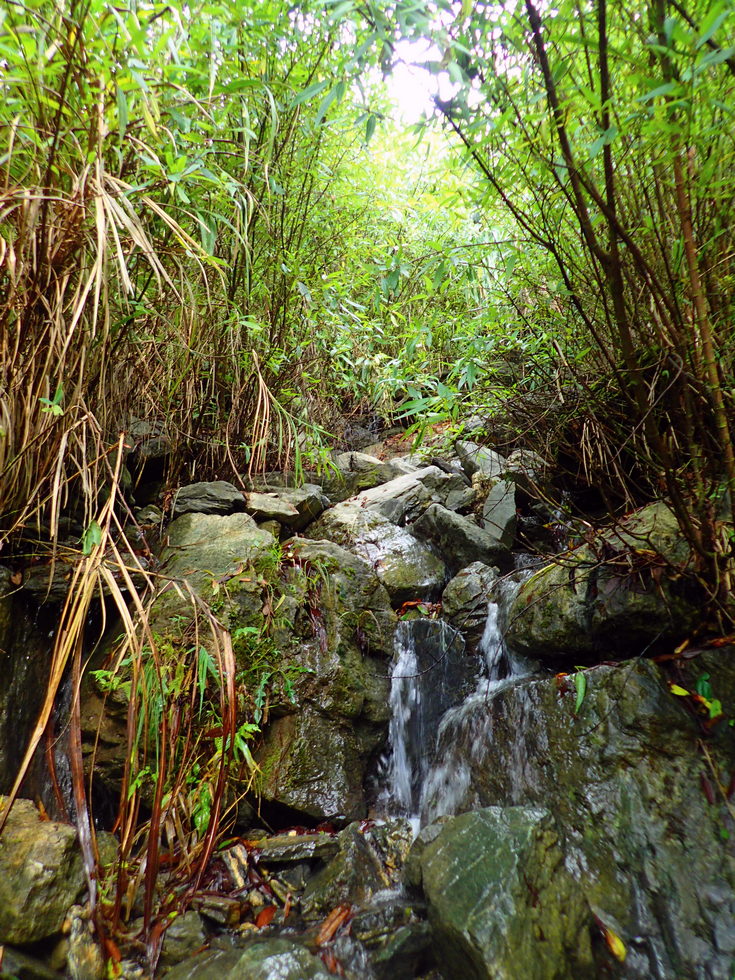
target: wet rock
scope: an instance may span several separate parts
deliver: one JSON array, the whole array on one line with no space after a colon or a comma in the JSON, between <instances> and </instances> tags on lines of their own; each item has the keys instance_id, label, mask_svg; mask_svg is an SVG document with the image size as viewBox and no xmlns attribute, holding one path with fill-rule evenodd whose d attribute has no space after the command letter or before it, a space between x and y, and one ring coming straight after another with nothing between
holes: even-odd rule
<instances>
[{"instance_id":1,"label":"wet rock","mask_svg":"<svg viewBox=\"0 0 735 980\"><path fill-rule=\"evenodd\" d=\"M653 977L729 977L732 953L727 950L735 906L735 861L732 843L734 826L728 805L715 786L715 779L735 771L735 743L726 720L704 739L685 699L670 694L667 672L651 661L637 660L614 666L599 666L585 671L586 694L575 714L576 689L572 681L560 688L555 678L517 681L466 705L440 738L439 753L447 780L427 809L427 816L442 809L441 798L453 798L454 812L492 805L545 806L552 814L566 865L575 878L577 890L604 921L609 921L628 949L624 967L616 965L602 943L593 945L598 975L643 980ZM691 660L676 681L691 691L703 674L708 674L713 696L729 707L735 703L735 651L728 649ZM578 976L570 967L565 976Z\"/></svg>"},{"instance_id":2,"label":"wet rock","mask_svg":"<svg viewBox=\"0 0 735 980\"><path fill-rule=\"evenodd\" d=\"M166 973L167 980L214 980L226 980L232 976L242 978L247 975L239 974L233 975L232 972L238 963L242 954L241 950L233 949L218 949L204 951L183 961Z\"/></svg>"},{"instance_id":3,"label":"wet rock","mask_svg":"<svg viewBox=\"0 0 735 980\"><path fill-rule=\"evenodd\" d=\"M337 505L324 513L308 530L308 537L328 539L353 550L371 564L396 606L408 600L438 598L445 581L446 573L443 563L427 546L419 541L406 530L397 526L378 512L361 506L357 501L348 501Z\"/></svg>"},{"instance_id":4,"label":"wet rock","mask_svg":"<svg viewBox=\"0 0 735 980\"><path fill-rule=\"evenodd\" d=\"M0 839L0 943L23 945L53 936L60 931L69 910L85 887L82 860L75 829L68 825L41 819L34 805L28 800L16 800ZM7 804L7 798L0 797L0 812Z\"/></svg>"},{"instance_id":5,"label":"wet rock","mask_svg":"<svg viewBox=\"0 0 735 980\"><path fill-rule=\"evenodd\" d=\"M511 609L508 642L518 652L541 658L564 656L574 658L587 655L634 654L678 641L697 623L701 615L701 600L686 577L679 574L689 560L688 546L681 536L673 513L660 501L635 513L618 527L601 533L596 541L559 556L555 562L535 573L520 589Z\"/></svg>"},{"instance_id":6,"label":"wet rock","mask_svg":"<svg viewBox=\"0 0 735 980\"><path fill-rule=\"evenodd\" d=\"M5 946L3 950L0 971L0 980L64 980L64 975L56 971L40 960L28 954L24 951Z\"/></svg>"},{"instance_id":7,"label":"wet rock","mask_svg":"<svg viewBox=\"0 0 735 980\"><path fill-rule=\"evenodd\" d=\"M289 552L300 564L294 570L294 580L304 581L299 568L310 567L310 581L319 583L319 635L315 637L313 625L304 608L295 619L291 639L294 660L300 672L295 683L296 704L284 707L282 716L271 719L256 757L261 770L258 787L265 800L283 804L318 820L341 814L353 819L365 815L364 778L373 754L384 739L388 713L388 679L385 658L392 653L396 621L388 595L368 563L332 542L295 539L290 544Z\"/></svg>"},{"instance_id":8,"label":"wet rock","mask_svg":"<svg viewBox=\"0 0 735 980\"><path fill-rule=\"evenodd\" d=\"M482 447L471 441L457 440L455 447L458 457L467 476L471 479L477 471L484 476L494 479L500 478L504 473L506 461L502 456L490 449Z\"/></svg>"},{"instance_id":9,"label":"wet rock","mask_svg":"<svg viewBox=\"0 0 735 980\"><path fill-rule=\"evenodd\" d=\"M56 561L53 566L49 563L32 566L26 569L23 575L22 589L31 596L34 602L52 605L61 605L66 598L73 573L73 567L61 561Z\"/></svg>"},{"instance_id":10,"label":"wet rock","mask_svg":"<svg viewBox=\"0 0 735 980\"><path fill-rule=\"evenodd\" d=\"M105 964L101 949L94 935L94 929L89 905L85 906L75 905L70 909L68 919L69 931L67 961L67 971L71 980L101 980L105 975Z\"/></svg>"},{"instance_id":11,"label":"wet rock","mask_svg":"<svg viewBox=\"0 0 735 980\"><path fill-rule=\"evenodd\" d=\"M508 458L503 469L503 474L532 496L538 496L540 490L545 489L545 484L550 467L548 463L537 453L531 450L519 449L513 451Z\"/></svg>"},{"instance_id":12,"label":"wet rock","mask_svg":"<svg viewBox=\"0 0 735 980\"><path fill-rule=\"evenodd\" d=\"M191 910L175 917L164 933L163 944L160 960L161 966L168 967L174 966L193 954L204 945L207 940L207 935L200 915L197 911Z\"/></svg>"},{"instance_id":13,"label":"wet rock","mask_svg":"<svg viewBox=\"0 0 735 980\"><path fill-rule=\"evenodd\" d=\"M328 861L336 855L341 847L335 835L327 833L314 833L312 834L284 834L267 837L257 843L260 863L267 866L271 864L288 864L314 860Z\"/></svg>"},{"instance_id":14,"label":"wet rock","mask_svg":"<svg viewBox=\"0 0 735 980\"><path fill-rule=\"evenodd\" d=\"M329 717L310 705L303 704L297 713L274 719L269 724L263 746L254 754L260 770L257 783L258 792L264 800L287 806L315 820L341 816L354 819L364 816L366 809L363 784L366 767L373 750L380 740L380 729L370 725L361 725L358 718L349 726L343 717Z\"/></svg>"},{"instance_id":15,"label":"wet rock","mask_svg":"<svg viewBox=\"0 0 735 980\"><path fill-rule=\"evenodd\" d=\"M319 485L305 483L299 488L285 488L278 493L281 499L293 506L296 511L296 517L284 522L292 531L297 532L301 531L314 520L330 505L330 501Z\"/></svg>"},{"instance_id":16,"label":"wet rock","mask_svg":"<svg viewBox=\"0 0 735 980\"><path fill-rule=\"evenodd\" d=\"M359 494L355 502L360 506L375 511L393 523L402 526L413 521L432 503L439 503L451 510L467 509L472 503L475 494L461 475L454 473L448 473L436 466L428 466L400 476Z\"/></svg>"},{"instance_id":17,"label":"wet rock","mask_svg":"<svg viewBox=\"0 0 735 980\"><path fill-rule=\"evenodd\" d=\"M233 969L223 977L223 980L298 980L334 980L332 976L318 957L313 955L303 946L289 939L283 938L274 938L253 943L242 953Z\"/></svg>"},{"instance_id":18,"label":"wet rock","mask_svg":"<svg viewBox=\"0 0 735 980\"><path fill-rule=\"evenodd\" d=\"M391 882L376 853L356 824L351 824L338 835L339 852L324 868L309 880L302 897L302 912L306 918L318 918L326 914L339 904L362 905L376 892L389 886Z\"/></svg>"},{"instance_id":19,"label":"wet rock","mask_svg":"<svg viewBox=\"0 0 735 980\"><path fill-rule=\"evenodd\" d=\"M253 518L243 512L227 516L189 513L175 520L168 528L167 543L160 556L161 572L175 582L185 582L205 598L211 599L213 595L213 581L226 580L260 557L275 544L273 536L257 526ZM191 618L192 612L191 602L179 595L173 587L169 587L156 601L152 615L154 621L168 619L175 613L183 613ZM258 592L257 584L253 583L252 593Z\"/></svg>"},{"instance_id":20,"label":"wet rock","mask_svg":"<svg viewBox=\"0 0 735 980\"><path fill-rule=\"evenodd\" d=\"M291 503L283 499L280 492L261 492L254 491L245 493L245 511L253 517L257 522L266 522L275 521L281 524L288 524L298 519L298 511Z\"/></svg>"},{"instance_id":21,"label":"wet rock","mask_svg":"<svg viewBox=\"0 0 735 980\"><path fill-rule=\"evenodd\" d=\"M517 520L515 496L515 484L510 481L498 480L490 490L483 504L483 527L495 538L498 543L506 548L510 549L514 542Z\"/></svg>"},{"instance_id":22,"label":"wet rock","mask_svg":"<svg viewBox=\"0 0 735 980\"><path fill-rule=\"evenodd\" d=\"M190 513L226 515L245 510L245 504L242 492L229 482L224 481L194 483L180 488L175 495L173 505L173 516L178 517Z\"/></svg>"},{"instance_id":23,"label":"wet rock","mask_svg":"<svg viewBox=\"0 0 735 980\"><path fill-rule=\"evenodd\" d=\"M372 966L378 980L394 980L401 977L418 977L423 975L435 965L435 959L432 947L430 926L427 922L414 922L395 929L387 937L383 946L372 955Z\"/></svg>"},{"instance_id":24,"label":"wet rock","mask_svg":"<svg viewBox=\"0 0 735 980\"><path fill-rule=\"evenodd\" d=\"M475 649L483 634L487 618L487 611L493 586L499 574L497 568L489 566L481 562L474 562L463 569L448 583L442 595L442 614L450 622L453 627L462 633L469 648Z\"/></svg>"},{"instance_id":25,"label":"wet rock","mask_svg":"<svg viewBox=\"0 0 735 980\"><path fill-rule=\"evenodd\" d=\"M421 861L423 887L427 900L436 956L444 976L483 978L490 980L562 980L594 976L589 931L591 916L581 892L566 870L549 814L545 810L523 807L497 807L467 813L446 822L435 840L426 846Z\"/></svg>"},{"instance_id":26,"label":"wet rock","mask_svg":"<svg viewBox=\"0 0 735 980\"><path fill-rule=\"evenodd\" d=\"M411 531L416 537L431 541L443 556L450 570L456 572L474 562L481 562L491 564L504 561L509 556L508 548L501 543L495 535L477 525L472 519L450 511L438 504L432 504L412 526Z\"/></svg>"}]
</instances>

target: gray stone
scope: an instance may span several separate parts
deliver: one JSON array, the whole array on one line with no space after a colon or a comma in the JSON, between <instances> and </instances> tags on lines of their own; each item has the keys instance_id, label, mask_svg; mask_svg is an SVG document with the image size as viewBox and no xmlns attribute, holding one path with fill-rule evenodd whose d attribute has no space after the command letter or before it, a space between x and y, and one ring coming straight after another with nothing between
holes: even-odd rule
<instances>
[{"instance_id":1,"label":"gray stone","mask_svg":"<svg viewBox=\"0 0 735 980\"><path fill-rule=\"evenodd\" d=\"M548 463L537 453L531 450L519 449L513 451L506 460L503 470L503 475L514 482L532 496L537 496L540 490L545 489L546 478L550 468Z\"/></svg>"},{"instance_id":2,"label":"gray stone","mask_svg":"<svg viewBox=\"0 0 735 980\"><path fill-rule=\"evenodd\" d=\"M323 714L308 704L302 703L298 712L270 720L262 747L253 754L260 770L257 780L258 793L265 800L287 806L315 820L344 816L351 820L365 817L364 776L371 749L379 742L379 734L372 729L364 733L358 724L346 725L344 719Z\"/></svg>"},{"instance_id":3,"label":"gray stone","mask_svg":"<svg viewBox=\"0 0 735 980\"><path fill-rule=\"evenodd\" d=\"M175 517L190 513L217 515L231 514L245 509L244 494L228 481L214 481L194 483L180 488L174 496L173 513Z\"/></svg>"},{"instance_id":4,"label":"gray stone","mask_svg":"<svg viewBox=\"0 0 735 980\"><path fill-rule=\"evenodd\" d=\"M449 568L454 572L476 561L489 564L505 560L508 555L508 549L486 530L480 527L471 519L448 510L440 505L432 503L410 529L419 539L423 538L432 542L443 556Z\"/></svg>"},{"instance_id":5,"label":"gray stone","mask_svg":"<svg viewBox=\"0 0 735 980\"><path fill-rule=\"evenodd\" d=\"M435 466L429 466L400 476L372 489L363 491L355 500L360 506L377 512L395 524L402 526L413 521L432 503L440 503L449 509L456 510L469 507L474 499L474 491L459 474L448 473Z\"/></svg>"},{"instance_id":6,"label":"gray stone","mask_svg":"<svg viewBox=\"0 0 735 980\"><path fill-rule=\"evenodd\" d=\"M456 629L461 632L470 648L476 647L480 640L484 631L492 588L498 577L498 570L481 562L474 562L459 572L447 585L442 595L442 613Z\"/></svg>"},{"instance_id":7,"label":"gray stone","mask_svg":"<svg viewBox=\"0 0 735 980\"><path fill-rule=\"evenodd\" d=\"M213 583L226 580L260 557L276 544L273 536L257 526L253 518L244 513L223 516L192 513L178 518L168 528L166 543L160 558L161 572L175 583L187 582L194 590L208 600L214 596ZM175 605L177 614L184 610L191 618L191 602L185 597L177 594L171 585L155 603L152 616L155 621L171 616Z\"/></svg>"},{"instance_id":8,"label":"gray stone","mask_svg":"<svg viewBox=\"0 0 735 980\"><path fill-rule=\"evenodd\" d=\"M135 518L139 525L143 525L160 524L163 519L163 514L160 508L152 503L135 511Z\"/></svg>"},{"instance_id":9,"label":"gray stone","mask_svg":"<svg viewBox=\"0 0 735 980\"><path fill-rule=\"evenodd\" d=\"M687 578L679 573L689 562L689 552L673 513L660 501L636 512L615 528L601 533L595 541L559 556L553 563L535 573L520 589L510 611L508 641L516 651L540 658L618 653L631 654L648 650L651 644L665 645L682 638L701 619L701 600Z\"/></svg>"},{"instance_id":10,"label":"gray stone","mask_svg":"<svg viewBox=\"0 0 735 980\"><path fill-rule=\"evenodd\" d=\"M364 472L373 470L377 467L381 467L383 463L378 457L361 452L345 452L336 456L334 460L335 465L341 470L347 472Z\"/></svg>"},{"instance_id":11,"label":"gray stone","mask_svg":"<svg viewBox=\"0 0 735 980\"><path fill-rule=\"evenodd\" d=\"M324 584L320 596L329 649L343 655L349 648L358 649L362 657L376 657L389 658L393 652L393 640L397 619L391 607L389 595L379 579L374 568L364 559L331 541L294 538L288 544L290 553L308 566L312 574Z\"/></svg>"},{"instance_id":12,"label":"gray stone","mask_svg":"<svg viewBox=\"0 0 735 980\"><path fill-rule=\"evenodd\" d=\"M347 501L333 506L309 527L308 537L329 539L349 548L370 563L396 606L408 600L438 598L447 574L443 564L427 545L417 540L409 531L394 524L375 510L360 506L357 501Z\"/></svg>"},{"instance_id":13,"label":"gray stone","mask_svg":"<svg viewBox=\"0 0 735 980\"><path fill-rule=\"evenodd\" d=\"M384 870L381 861L356 824L352 824L338 835L339 851L326 867L311 878L307 885L302 898L302 912L308 918L321 918L339 904L364 905L374 893L389 886L391 882Z\"/></svg>"},{"instance_id":14,"label":"gray stone","mask_svg":"<svg viewBox=\"0 0 735 980\"><path fill-rule=\"evenodd\" d=\"M445 976L505 980L565 980L569 977L594 977L589 930L591 916L582 893L564 867L562 855L548 812L537 808L495 807L464 814L445 823L435 840L426 846L421 861L423 887L428 904L436 957Z\"/></svg>"},{"instance_id":15,"label":"gray stone","mask_svg":"<svg viewBox=\"0 0 735 980\"><path fill-rule=\"evenodd\" d=\"M294 660L301 672L294 687L298 705L284 709L294 713L271 719L255 759L260 766L259 789L264 799L282 804L320 820L340 813L354 819L365 815L364 782L369 761L384 739L388 713L388 676L384 659L392 653L396 618L387 593L369 564L332 542L296 538L289 542L289 552L295 560L292 576L295 585L319 590L318 607L319 637L304 612L294 620L291 642Z\"/></svg>"},{"instance_id":16,"label":"gray stone","mask_svg":"<svg viewBox=\"0 0 735 980\"><path fill-rule=\"evenodd\" d=\"M330 500L323 492L320 485L305 483L299 488L285 488L278 493L282 500L292 505L296 511L296 517L284 522L291 530L298 532L302 530L320 515L330 504Z\"/></svg>"},{"instance_id":17,"label":"gray stone","mask_svg":"<svg viewBox=\"0 0 735 980\"><path fill-rule=\"evenodd\" d=\"M190 910L174 918L164 933L162 950L160 960L161 965L169 967L181 962L192 955L206 943L207 935L200 915L197 911Z\"/></svg>"},{"instance_id":18,"label":"gray stone","mask_svg":"<svg viewBox=\"0 0 735 980\"><path fill-rule=\"evenodd\" d=\"M172 450L172 442L165 425L162 421L134 420L129 426L126 434L130 449L140 461L157 459L167 456Z\"/></svg>"},{"instance_id":19,"label":"gray stone","mask_svg":"<svg viewBox=\"0 0 735 980\"><path fill-rule=\"evenodd\" d=\"M505 471L506 460L502 456L490 449L482 447L471 441L457 440L455 447L459 459L466 474L470 478L479 471L483 476L495 479L501 477Z\"/></svg>"},{"instance_id":20,"label":"gray stone","mask_svg":"<svg viewBox=\"0 0 735 980\"><path fill-rule=\"evenodd\" d=\"M515 537L517 518L515 495L515 484L510 481L498 480L488 493L483 506L483 527L493 535L500 544L509 549L512 545Z\"/></svg>"},{"instance_id":21,"label":"gray stone","mask_svg":"<svg viewBox=\"0 0 735 980\"><path fill-rule=\"evenodd\" d=\"M0 839L0 943L23 945L53 936L59 932L69 910L84 889L85 883L81 854L75 829L65 824L41 819L33 803L27 800L16 800ZM7 798L0 796L0 813L7 804Z\"/></svg>"},{"instance_id":22,"label":"gray stone","mask_svg":"<svg viewBox=\"0 0 735 980\"><path fill-rule=\"evenodd\" d=\"M216 978L220 980L230 976L233 969L239 961L242 954L241 950L235 949L217 949L204 951L182 962L166 973L167 980L212 980ZM243 980L248 975L239 974L239 980Z\"/></svg>"},{"instance_id":23,"label":"gray stone","mask_svg":"<svg viewBox=\"0 0 735 980\"><path fill-rule=\"evenodd\" d=\"M0 980L64 980L63 975L50 967L42 961L29 955L25 952L5 945L3 950Z\"/></svg>"},{"instance_id":24,"label":"gray stone","mask_svg":"<svg viewBox=\"0 0 735 980\"><path fill-rule=\"evenodd\" d=\"M256 942L249 946L241 955L236 965L224 976L223 980L288 980L333 980L333 975L329 973L320 959L309 952L305 947L290 939L284 938L275 938Z\"/></svg>"},{"instance_id":25,"label":"gray stone","mask_svg":"<svg viewBox=\"0 0 735 980\"><path fill-rule=\"evenodd\" d=\"M730 953L716 952L716 943L728 946L732 932L735 877L730 809L714 784L715 774L735 771L735 745L730 727L724 721L701 743L701 730L687 700L669 693L669 673L651 661L639 659L615 666L601 665L585 671L586 693L577 712L574 678L524 679L466 704L440 737L438 751L455 812L493 805L545 806L553 815L566 866L575 877L577 890L625 943L628 953L623 969L614 962L602 943L594 945L598 976L621 976L629 980L647 980L651 977L728 977ZM677 682L692 691L702 673L709 673L714 697L729 706L735 703L735 651L731 648L700 656L678 668ZM441 810L442 791L435 782L433 799L427 802L424 819ZM578 976L570 965L565 976Z\"/></svg>"},{"instance_id":26,"label":"gray stone","mask_svg":"<svg viewBox=\"0 0 735 980\"><path fill-rule=\"evenodd\" d=\"M258 522L276 521L282 524L288 524L298 520L298 512L295 506L282 497L282 491L275 491L266 493L254 491L245 493L245 511Z\"/></svg>"},{"instance_id":27,"label":"gray stone","mask_svg":"<svg viewBox=\"0 0 735 980\"><path fill-rule=\"evenodd\" d=\"M293 835L283 834L267 837L258 841L256 845L260 863L267 866L271 864L290 864L318 859L324 861L330 860L338 853L340 845L336 836L331 833L318 833Z\"/></svg>"}]
</instances>

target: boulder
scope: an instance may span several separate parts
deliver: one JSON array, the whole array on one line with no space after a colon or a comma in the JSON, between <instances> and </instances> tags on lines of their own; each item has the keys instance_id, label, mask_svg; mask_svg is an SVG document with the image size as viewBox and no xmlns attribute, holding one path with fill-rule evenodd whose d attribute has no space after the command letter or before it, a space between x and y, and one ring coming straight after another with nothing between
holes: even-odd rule
<instances>
[{"instance_id":1,"label":"boulder","mask_svg":"<svg viewBox=\"0 0 735 980\"><path fill-rule=\"evenodd\" d=\"M480 528L472 519L453 512L438 504L432 504L412 526L411 531L418 539L425 539L433 543L444 558L451 571L456 572L474 562L489 564L506 561L509 555L509 549L499 541L497 537L484 528Z\"/></svg>"},{"instance_id":2,"label":"boulder","mask_svg":"<svg viewBox=\"0 0 735 980\"><path fill-rule=\"evenodd\" d=\"M287 524L298 519L298 512L295 506L283 499L280 491L265 492L251 491L245 494L245 511L258 522L268 522L275 521L281 524Z\"/></svg>"},{"instance_id":3,"label":"boulder","mask_svg":"<svg viewBox=\"0 0 735 980\"><path fill-rule=\"evenodd\" d=\"M160 960L161 966L170 967L181 962L193 954L207 942L207 936L201 916L197 911L191 910L175 916L168 926L163 936L163 945Z\"/></svg>"},{"instance_id":4,"label":"boulder","mask_svg":"<svg viewBox=\"0 0 735 980\"><path fill-rule=\"evenodd\" d=\"M305 484L300 487L285 487L267 492L248 492L245 496L245 510L257 520L265 522L275 520L293 532L300 531L315 519L329 504L329 500L322 491L320 486L313 484Z\"/></svg>"},{"instance_id":5,"label":"boulder","mask_svg":"<svg viewBox=\"0 0 735 980\"><path fill-rule=\"evenodd\" d=\"M51 937L59 933L69 910L86 886L81 854L75 829L69 825L42 819L33 803L27 800L16 800L0 838L0 946L5 943L23 945ZM7 797L0 797L0 814L7 804Z\"/></svg>"},{"instance_id":6,"label":"boulder","mask_svg":"<svg viewBox=\"0 0 735 980\"><path fill-rule=\"evenodd\" d=\"M469 649L475 649L483 635L492 588L498 577L498 570L481 562L473 562L457 574L447 585L442 595L442 614L450 622L453 627L461 632Z\"/></svg>"},{"instance_id":7,"label":"boulder","mask_svg":"<svg viewBox=\"0 0 735 980\"><path fill-rule=\"evenodd\" d=\"M395 524L402 526L413 521L432 503L439 503L451 510L467 509L474 501L474 492L463 477L456 473L448 473L436 466L428 466L397 477L372 489L364 491L355 499L359 506L375 511Z\"/></svg>"},{"instance_id":8,"label":"boulder","mask_svg":"<svg viewBox=\"0 0 735 980\"><path fill-rule=\"evenodd\" d=\"M314 520L330 505L330 501L319 485L306 483L299 487L288 488L278 491L280 498L294 507L296 511L296 518L283 522L293 531L298 533Z\"/></svg>"},{"instance_id":9,"label":"boulder","mask_svg":"<svg viewBox=\"0 0 735 980\"><path fill-rule=\"evenodd\" d=\"M365 816L364 780L372 756L384 739L388 716L388 678L384 659L392 653L396 618L387 593L367 562L331 542L293 539L289 549L297 564L292 576L296 584L298 567L307 571L306 587L319 589L318 605L319 636L315 637L311 611L303 609L294 618L290 655L300 671L295 686L296 705L281 708L289 713L271 720L255 758L261 769L257 788L266 801L278 803L319 820L341 814L353 819Z\"/></svg>"},{"instance_id":10,"label":"boulder","mask_svg":"<svg viewBox=\"0 0 735 980\"><path fill-rule=\"evenodd\" d=\"M517 516L515 497L515 484L508 480L498 480L490 489L483 505L483 525L486 530L495 537L498 543L506 548L510 549L513 544L516 530Z\"/></svg>"},{"instance_id":11,"label":"boulder","mask_svg":"<svg viewBox=\"0 0 735 980\"><path fill-rule=\"evenodd\" d=\"M327 969L319 957L311 954L306 947L288 938L270 938L252 943L241 954L234 968L224 975L223 980L301 980L333 980L333 976ZM219 972L210 974L210 976L223 976Z\"/></svg>"},{"instance_id":12,"label":"boulder","mask_svg":"<svg viewBox=\"0 0 735 980\"><path fill-rule=\"evenodd\" d=\"M323 917L339 904L363 905L378 891L390 886L391 881L383 867L379 857L357 825L352 823L338 835L339 853L320 871L309 880L302 898L302 911L306 918L314 919Z\"/></svg>"},{"instance_id":13,"label":"boulder","mask_svg":"<svg viewBox=\"0 0 735 980\"><path fill-rule=\"evenodd\" d=\"M390 465L373 456L357 452L341 453L335 460L336 470L329 472L321 480L324 492L333 503L340 502L360 492L391 480L397 475L397 471Z\"/></svg>"},{"instance_id":14,"label":"boulder","mask_svg":"<svg viewBox=\"0 0 735 980\"><path fill-rule=\"evenodd\" d=\"M502 456L490 449L480 446L474 442L463 440L456 440L455 449L465 473L471 479L475 473L479 472L486 477L494 479L500 478L504 474L506 460Z\"/></svg>"},{"instance_id":15,"label":"boulder","mask_svg":"<svg viewBox=\"0 0 735 980\"><path fill-rule=\"evenodd\" d=\"M397 526L377 511L362 506L355 500L338 504L326 511L308 530L308 537L328 539L349 548L369 562L389 594L394 605L398 606L408 600L438 598L445 581L446 573L443 563L426 544L419 541L406 529Z\"/></svg>"},{"instance_id":16,"label":"boulder","mask_svg":"<svg viewBox=\"0 0 735 980\"><path fill-rule=\"evenodd\" d=\"M274 536L258 527L251 516L241 513L224 516L189 513L172 522L168 529L166 543L160 557L160 571L172 581L154 603L151 616L153 622L162 626L176 614L193 618L191 602L180 590L184 582L204 598L210 600L216 595L216 583L226 583L250 564L258 561L276 544ZM251 589L253 610L260 609L259 586L253 580Z\"/></svg>"},{"instance_id":17,"label":"boulder","mask_svg":"<svg viewBox=\"0 0 735 980\"><path fill-rule=\"evenodd\" d=\"M324 714L309 704L301 704L298 712L271 720L267 728L263 745L253 754L260 770L257 777L257 791L264 801L280 804L318 821L341 816L351 819L363 818L366 813L363 785L367 761L380 740L380 733L371 725L366 731L356 723L347 725L344 720Z\"/></svg>"},{"instance_id":18,"label":"boulder","mask_svg":"<svg viewBox=\"0 0 735 980\"><path fill-rule=\"evenodd\" d=\"M211 514L231 514L245 509L245 504L242 492L229 482L224 481L194 483L180 488L175 494L173 504L173 514L176 518L188 513Z\"/></svg>"},{"instance_id":19,"label":"boulder","mask_svg":"<svg viewBox=\"0 0 735 980\"><path fill-rule=\"evenodd\" d=\"M732 924L735 911L735 861L733 857L731 806L716 784L724 784L735 769L735 744L726 718L705 736L696 716L695 700L670 693L668 671L651 661L639 659L615 666L601 665L584 671L585 694L577 711L578 690L573 678L534 678L507 684L465 705L441 732L438 751L447 782L425 804L424 820L446 810L441 797L452 799L454 813L494 805L543 806L552 812L566 866L575 877L577 892L587 900L597 917L620 937L627 951L624 967L614 960L600 939L593 946L598 975L643 980L653 977L728 977L734 948ZM704 677L729 718L735 699L735 651L731 648L700 656L680 666L675 675L678 685L695 692ZM579 976L571 966L562 976ZM527 976L519 967L514 976ZM706 723L706 710L698 716Z\"/></svg>"},{"instance_id":20,"label":"boulder","mask_svg":"<svg viewBox=\"0 0 735 980\"><path fill-rule=\"evenodd\" d=\"M544 489L546 480L550 467L546 460L533 450L519 449L513 451L506 460L503 470L503 475L514 482L531 496L538 496L539 489Z\"/></svg>"},{"instance_id":21,"label":"boulder","mask_svg":"<svg viewBox=\"0 0 735 980\"><path fill-rule=\"evenodd\" d=\"M591 915L577 883L565 868L557 836L548 811L529 807L492 807L461 815L444 823L438 836L425 847L421 859L422 884L428 905L435 954L444 976L497 980L562 980L597 976L593 969L590 939Z\"/></svg>"},{"instance_id":22,"label":"boulder","mask_svg":"<svg viewBox=\"0 0 735 980\"><path fill-rule=\"evenodd\" d=\"M616 527L599 534L596 540L557 557L554 562L534 574L521 587L511 608L507 641L516 651L539 658L567 657L573 660L594 655L631 655L669 646L686 635L701 618L701 597L682 573L690 559L688 546L680 534L675 517L665 504L659 501L636 512Z\"/></svg>"}]
</instances>

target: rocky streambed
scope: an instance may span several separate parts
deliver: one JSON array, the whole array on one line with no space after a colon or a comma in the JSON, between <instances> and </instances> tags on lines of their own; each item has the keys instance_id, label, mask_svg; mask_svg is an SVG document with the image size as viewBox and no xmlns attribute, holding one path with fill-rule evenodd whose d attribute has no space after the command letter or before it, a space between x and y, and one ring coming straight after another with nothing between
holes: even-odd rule
<instances>
[{"instance_id":1,"label":"rocky streambed","mask_svg":"<svg viewBox=\"0 0 735 980\"><path fill-rule=\"evenodd\" d=\"M184 978L419 978L731 978L735 956L733 827L735 663L731 649L673 651L697 622L701 601L685 572L690 558L669 510L659 501L546 561L518 555L551 550L556 514L535 493L547 478L543 461L525 452L509 458L461 441L453 457L383 460L360 453L343 454L329 478L293 487L275 473L246 493L223 481L182 487L174 497L170 523L151 505L138 512L138 522L155 547L162 587L149 616L153 632L175 648L195 625L191 594L212 603L244 671L253 648L246 641L267 622L288 686L273 687L253 754L258 771L231 821L232 836L213 856L195 894L166 920L156 975ZM41 818L31 802L19 802L0 841L0 945L6 946L1 975L24 977L98 977L102 968L85 899L85 879L73 828ZM0 609L7 684L0 696L0 789L8 789L24 724L16 694L38 668L48 617L27 622L25 653L17 623L43 594L47 610L64 594L63 568L50 594L38 571L7 571ZM97 799L115 799L125 770L127 698L89 676L82 703L83 746ZM131 948L122 951L121 976L147 976L134 942L144 911L134 903L127 913ZM159 892L171 886L162 867ZM107 834L112 862L116 840Z\"/></svg>"}]
</instances>

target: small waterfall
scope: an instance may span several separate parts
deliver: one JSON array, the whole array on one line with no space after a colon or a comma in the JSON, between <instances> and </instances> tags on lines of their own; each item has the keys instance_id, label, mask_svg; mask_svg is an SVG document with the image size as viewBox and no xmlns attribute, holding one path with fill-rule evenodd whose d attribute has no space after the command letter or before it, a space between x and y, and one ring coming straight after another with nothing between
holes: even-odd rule
<instances>
[{"instance_id":1,"label":"small waterfall","mask_svg":"<svg viewBox=\"0 0 735 980\"><path fill-rule=\"evenodd\" d=\"M477 709L488 704L488 700L495 691L532 671L529 664L508 651L503 640L507 611L519 586L518 575L512 580L499 580L487 609L487 617L478 650L481 657L478 676L476 659L465 655L461 634L442 621L417 620L400 624L397 632L390 698L389 750L384 763L384 789L379 800L379 808L388 813L407 816L417 828L441 815L455 813L470 789L471 762L490 732L483 729L491 724L490 711ZM468 667L475 675L468 677Z\"/></svg>"},{"instance_id":2,"label":"small waterfall","mask_svg":"<svg viewBox=\"0 0 735 980\"><path fill-rule=\"evenodd\" d=\"M390 698L389 749L383 764L384 788L378 801L379 808L387 813L406 816L418 825L418 815L422 786L433 760L435 737L441 717L464 697L471 685L474 668L470 658L466 657L462 635L442 620L419 619L401 622L397 628Z\"/></svg>"}]
</instances>

